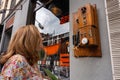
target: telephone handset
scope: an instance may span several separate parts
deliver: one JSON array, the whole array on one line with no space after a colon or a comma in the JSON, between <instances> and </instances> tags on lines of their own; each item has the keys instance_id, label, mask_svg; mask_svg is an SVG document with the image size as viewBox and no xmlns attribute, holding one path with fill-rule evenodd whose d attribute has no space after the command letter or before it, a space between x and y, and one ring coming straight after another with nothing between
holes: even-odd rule
<instances>
[{"instance_id":1,"label":"telephone handset","mask_svg":"<svg viewBox=\"0 0 120 80\"><path fill-rule=\"evenodd\" d=\"M73 42L74 46L79 46L80 41L80 37L79 32L78 30L77 32L74 36L73 34Z\"/></svg>"}]
</instances>

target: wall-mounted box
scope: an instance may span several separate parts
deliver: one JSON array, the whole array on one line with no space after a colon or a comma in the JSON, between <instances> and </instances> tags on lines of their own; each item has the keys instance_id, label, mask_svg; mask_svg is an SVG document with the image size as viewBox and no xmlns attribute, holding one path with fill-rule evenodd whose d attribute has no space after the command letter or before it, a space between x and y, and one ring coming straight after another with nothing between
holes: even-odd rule
<instances>
[{"instance_id":1,"label":"wall-mounted box","mask_svg":"<svg viewBox=\"0 0 120 80\"><path fill-rule=\"evenodd\" d=\"M79 8L77 12L73 13L73 38L74 50L73 48L74 52L74 56L79 57L83 57L81 56L85 57L85 56L89 57L87 56L92 57L100 57L102 56L101 52L100 39L99 34L98 19L96 5L87 4L84 6Z\"/></svg>"}]
</instances>

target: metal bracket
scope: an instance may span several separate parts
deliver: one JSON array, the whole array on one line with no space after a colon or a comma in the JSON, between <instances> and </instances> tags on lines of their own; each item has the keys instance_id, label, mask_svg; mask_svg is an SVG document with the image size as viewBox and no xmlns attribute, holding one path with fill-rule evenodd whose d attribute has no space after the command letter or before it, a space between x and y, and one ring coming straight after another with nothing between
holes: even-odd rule
<instances>
[{"instance_id":1,"label":"metal bracket","mask_svg":"<svg viewBox=\"0 0 120 80\"><path fill-rule=\"evenodd\" d=\"M0 10L0 14L3 13L7 12L5 11L16 10L22 10L22 5L20 5L20 8L16 9L4 9Z\"/></svg>"}]
</instances>

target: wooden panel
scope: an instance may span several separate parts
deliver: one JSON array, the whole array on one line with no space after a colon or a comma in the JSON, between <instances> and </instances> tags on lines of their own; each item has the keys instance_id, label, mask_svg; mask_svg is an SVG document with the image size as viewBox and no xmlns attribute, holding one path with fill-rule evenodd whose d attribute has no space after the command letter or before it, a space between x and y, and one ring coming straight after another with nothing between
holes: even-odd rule
<instances>
[{"instance_id":1,"label":"wooden panel","mask_svg":"<svg viewBox=\"0 0 120 80\"><path fill-rule=\"evenodd\" d=\"M96 5L92 5L89 4L85 5L86 9L87 10L89 10L85 12L86 20L87 21L86 24L83 24L83 19L82 21L83 17L82 19L83 15L79 13L81 12L79 11L83 8L79 8L77 12L73 13L73 32L74 38L73 36L74 51L74 56L77 57L100 57L102 56L101 51L100 39L99 34L98 20L97 17L98 17L97 14ZM81 46L81 41L83 38L81 35L81 34L85 34L84 38L85 36L87 38L89 42L84 46ZM91 30L92 36L91 38L90 34L90 30Z\"/></svg>"},{"instance_id":2,"label":"wooden panel","mask_svg":"<svg viewBox=\"0 0 120 80\"><path fill-rule=\"evenodd\" d=\"M73 20L72 20L74 28L73 26L73 35L75 35L79 29L78 26L80 25L76 23L76 22L78 18L78 12L74 12L76 13L73 13Z\"/></svg>"},{"instance_id":3,"label":"wooden panel","mask_svg":"<svg viewBox=\"0 0 120 80\"><path fill-rule=\"evenodd\" d=\"M96 30L98 29L90 26L86 26L86 27L82 28L79 29L80 33L79 33L79 36L80 36L80 43L81 43L82 40L85 37L88 38L88 41L89 41L89 46L95 46L98 45L98 42L97 42L98 40L97 40ZM80 44L82 46L82 44ZM84 46L84 45L83 46Z\"/></svg>"},{"instance_id":4,"label":"wooden panel","mask_svg":"<svg viewBox=\"0 0 120 80\"><path fill-rule=\"evenodd\" d=\"M80 7L78 10L78 15L79 23L79 27L82 27L92 25L97 26L95 19L94 11L94 7L92 5L88 4L87 3L84 7Z\"/></svg>"}]
</instances>

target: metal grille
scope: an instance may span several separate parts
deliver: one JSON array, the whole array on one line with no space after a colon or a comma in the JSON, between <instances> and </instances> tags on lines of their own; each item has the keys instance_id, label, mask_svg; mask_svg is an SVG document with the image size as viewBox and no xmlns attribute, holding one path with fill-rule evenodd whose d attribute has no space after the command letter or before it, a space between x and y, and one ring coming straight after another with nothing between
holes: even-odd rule
<instances>
[{"instance_id":1,"label":"metal grille","mask_svg":"<svg viewBox=\"0 0 120 80\"><path fill-rule=\"evenodd\" d=\"M120 80L120 0L108 0L106 1L107 3L106 9L107 13L106 15L108 16L108 22L109 26L108 29L109 27L110 41L111 53L112 63L113 67L112 65L113 69L113 76L114 80Z\"/></svg>"}]
</instances>

